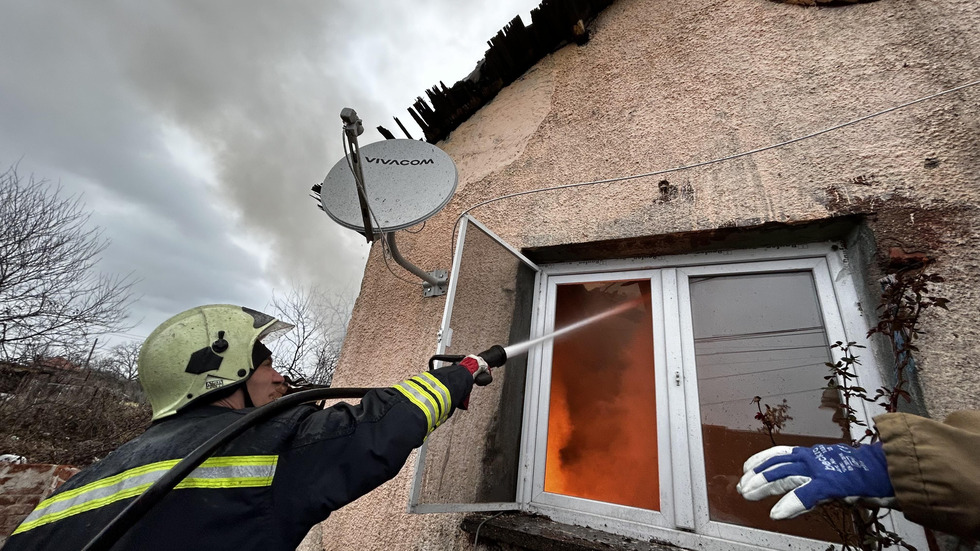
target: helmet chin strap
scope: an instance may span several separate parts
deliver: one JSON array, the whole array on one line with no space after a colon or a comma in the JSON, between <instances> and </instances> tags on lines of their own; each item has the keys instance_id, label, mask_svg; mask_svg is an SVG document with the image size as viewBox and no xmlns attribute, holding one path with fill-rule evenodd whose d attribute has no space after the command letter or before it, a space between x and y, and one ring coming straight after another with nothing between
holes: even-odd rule
<instances>
[{"instance_id":1,"label":"helmet chin strap","mask_svg":"<svg viewBox=\"0 0 980 551\"><path fill-rule=\"evenodd\" d=\"M254 407L254 401L253 403L246 381L246 383L242 385L243 394L244 398L244 403L245 407Z\"/></svg>"},{"instance_id":2,"label":"helmet chin strap","mask_svg":"<svg viewBox=\"0 0 980 551\"><path fill-rule=\"evenodd\" d=\"M272 353L261 341L256 341L253 345L251 356L252 364L251 370L246 378L246 382L242 385L244 390L244 399L245 407L256 407L248 391L247 381L253 376L260 365L267 360L271 359Z\"/></svg>"}]
</instances>

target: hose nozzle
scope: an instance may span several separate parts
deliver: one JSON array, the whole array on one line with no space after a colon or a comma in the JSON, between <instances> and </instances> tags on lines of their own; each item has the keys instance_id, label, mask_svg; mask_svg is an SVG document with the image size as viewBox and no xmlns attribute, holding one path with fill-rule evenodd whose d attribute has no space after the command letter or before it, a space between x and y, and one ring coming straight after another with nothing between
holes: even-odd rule
<instances>
[{"instance_id":1,"label":"hose nozzle","mask_svg":"<svg viewBox=\"0 0 980 551\"><path fill-rule=\"evenodd\" d=\"M484 360L489 368L493 368L503 366L507 359L507 355L505 349L499 345L495 345L477 355ZM491 383L493 379L491 373L485 369L476 373L474 379L475 384L479 386L485 386Z\"/></svg>"},{"instance_id":2,"label":"hose nozzle","mask_svg":"<svg viewBox=\"0 0 980 551\"><path fill-rule=\"evenodd\" d=\"M505 348L499 345L495 345L490 348L478 354L477 354L486 364L488 368L493 368L503 366L507 359L507 354ZM459 362L467 356L459 355L434 355L429 360L429 371L435 369L435 361L454 362ZM492 382L492 376L488 371L484 370L474 374L474 382L479 386L486 386Z\"/></svg>"},{"instance_id":3,"label":"hose nozzle","mask_svg":"<svg viewBox=\"0 0 980 551\"><path fill-rule=\"evenodd\" d=\"M478 354L482 358L486 361L489 367L493 368L502 366L507 360L507 354L503 346L497 345L493 345L492 347Z\"/></svg>"}]
</instances>

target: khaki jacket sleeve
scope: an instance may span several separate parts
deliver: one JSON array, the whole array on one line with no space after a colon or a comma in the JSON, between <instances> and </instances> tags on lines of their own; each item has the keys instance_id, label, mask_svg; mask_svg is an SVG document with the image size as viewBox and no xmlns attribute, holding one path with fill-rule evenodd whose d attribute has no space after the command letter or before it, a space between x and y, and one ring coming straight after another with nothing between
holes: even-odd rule
<instances>
[{"instance_id":1,"label":"khaki jacket sleeve","mask_svg":"<svg viewBox=\"0 0 980 551\"><path fill-rule=\"evenodd\" d=\"M904 413L890 413L876 417L874 421L881 435L889 473L898 503L907 518L924 526L948 533L970 538L980 538L980 411L957 411L941 422Z\"/></svg>"}]
</instances>

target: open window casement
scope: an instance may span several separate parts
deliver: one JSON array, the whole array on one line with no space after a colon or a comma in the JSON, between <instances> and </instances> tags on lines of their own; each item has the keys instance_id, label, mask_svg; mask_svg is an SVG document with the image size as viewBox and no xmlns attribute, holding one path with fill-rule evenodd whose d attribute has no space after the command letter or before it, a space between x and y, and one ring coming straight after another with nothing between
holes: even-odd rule
<instances>
[{"instance_id":1,"label":"open window casement","mask_svg":"<svg viewBox=\"0 0 980 551\"><path fill-rule=\"evenodd\" d=\"M505 366L493 370L493 382L485 387L473 387L468 411L459 411L446 423L429 436L419 453L408 511L415 513L508 510L519 508L517 492L527 364L525 355L509 358ZM504 346L525 340L530 336L531 310L539 268L474 219L465 215L460 229L438 346L436 354L474 355L495 345Z\"/></svg>"}]
</instances>

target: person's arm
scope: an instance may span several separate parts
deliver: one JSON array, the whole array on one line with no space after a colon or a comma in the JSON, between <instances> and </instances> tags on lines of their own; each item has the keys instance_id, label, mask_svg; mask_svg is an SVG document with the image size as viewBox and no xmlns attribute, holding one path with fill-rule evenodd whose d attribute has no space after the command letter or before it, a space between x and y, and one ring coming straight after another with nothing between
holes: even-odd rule
<instances>
[{"instance_id":1,"label":"person's arm","mask_svg":"<svg viewBox=\"0 0 980 551\"><path fill-rule=\"evenodd\" d=\"M941 531L965 537L980 538L980 411L960 411L952 414L942 422L903 413L884 414L875 418L875 423L880 433L887 462L887 468L899 506L910 520Z\"/></svg>"},{"instance_id":2,"label":"person's arm","mask_svg":"<svg viewBox=\"0 0 980 551\"><path fill-rule=\"evenodd\" d=\"M343 403L307 415L296 431L289 450L281 455L273 487L276 512L283 522L295 522L307 527L323 520L333 511L362 496L393 477L400 471L413 449L421 445L428 435L451 416L468 397L473 385L473 374L479 367L476 361L468 358L457 364L421 374L388 388L371 390L357 406Z\"/></svg>"},{"instance_id":3,"label":"person's arm","mask_svg":"<svg viewBox=\"0 0 980 551\"><path fill-rule=\"evenodd\" d=\"M820 503L837 499L850 501L869 500L902 510L907 518L930 528L969 538L980 538L980 411L960 411L949 416L943 423L910 414L896 413L877 416L875 420L882 442L855 448L841 444L806 447L777 446L754 455L744 465L745 472L736 489L747 499L756 500L771 496L785 494L772 509L770 515L773 519L791 518L810 510Z\"/></svg>"}]
</instances>

